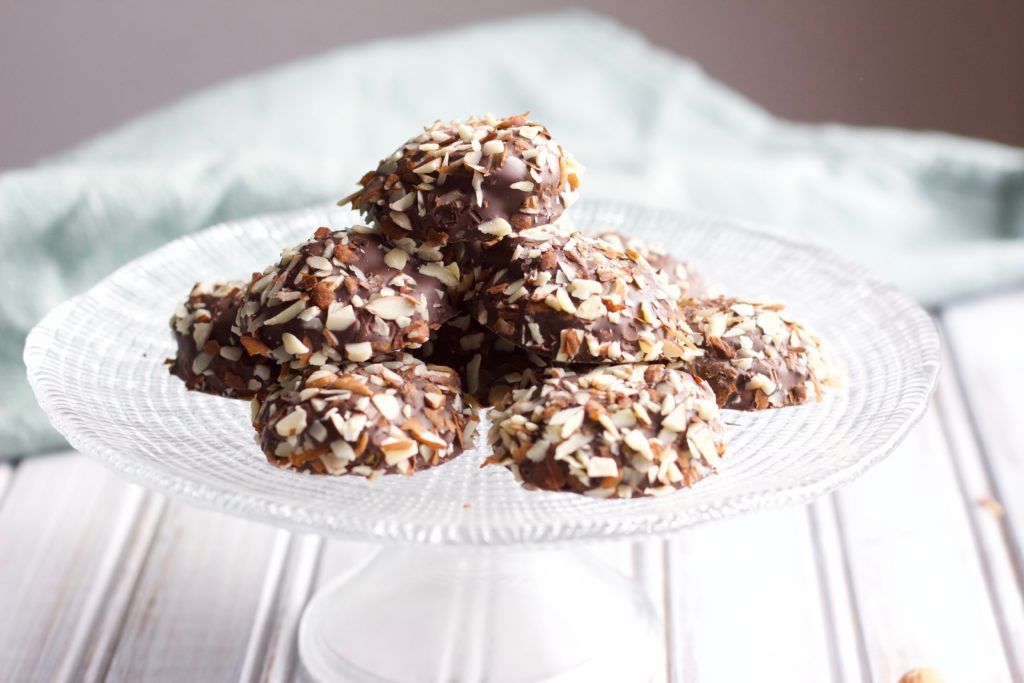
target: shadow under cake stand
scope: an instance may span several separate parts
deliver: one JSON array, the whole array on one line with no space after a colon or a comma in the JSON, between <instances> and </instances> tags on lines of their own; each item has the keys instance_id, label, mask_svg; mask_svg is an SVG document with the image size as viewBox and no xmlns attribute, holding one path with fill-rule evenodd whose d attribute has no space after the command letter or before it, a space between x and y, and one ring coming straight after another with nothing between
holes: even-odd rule
<instances>
[{"instance_id":1,"label":"shadow under cake stand","mask_svg":"<svg viewBox=\"0 0 1024 683\"><path fill-rule=\"evenodd\" d=\"M196 280L241 277L274 261L281 246L302 241L322 224L337 229L359 221L353 212L328 206L226 223L176 241L125 266L85 294L58 307L31 332L24 354L30 381L51 422L76 449L103 462L128 479L179 500L250 519L325 536L376 542L382 549L360 567L326 585L307 605L300 628L299 650L307 670L320 681L543 681L646 680L662 662L656 615L639 585L587 554L586 543L667 535L698 523L771 506L803 504L850 481L888 454L922 415L934 385L939 363L939 339L928 314L897 290L833 254L763 228L705 216L652 210L625 204L590 201L573 208L575 223L586 228L615 228L667 246L672 254L692 261L711 283L726 283L729 293L778 299L820 334L845 374L844 388L819 404L755 413L727 412L730 447L717 474L686 490L658 498L608 501L570 494L524 491L502 467L479 467L489 451L482 443L445 465L408 477L388 477L371 482L355 477L321 477L277 469L267 464L253 440L247 403L187 392L161 362L174 351L166 320Z\"/></svg>"}]
</instances>

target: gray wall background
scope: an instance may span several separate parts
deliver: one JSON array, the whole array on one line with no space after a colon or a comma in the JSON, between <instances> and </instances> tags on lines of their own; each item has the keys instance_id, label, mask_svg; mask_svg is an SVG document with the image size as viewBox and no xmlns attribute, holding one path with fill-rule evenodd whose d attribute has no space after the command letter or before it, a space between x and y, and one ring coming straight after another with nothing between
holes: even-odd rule
<instances>
[{"instance_id":1,"label":"gray wall background","mask_svg":"<svg viewBox=\"0 0 1024 683\"><path fill-rule=\"evenodd\" d=\"M781 116L802 120L933 129L1024 145L1024 0L625 0L590 0L582 4L642 31L655 43L700 62L708 72ZM407 35L488 18L568 6L575 3L520 0L514 3L457 0L356 2L311 0L0 0L0 169L27 164L161 104L224 79L326 49L380 37Z\"/></svg>"}]
</instances>

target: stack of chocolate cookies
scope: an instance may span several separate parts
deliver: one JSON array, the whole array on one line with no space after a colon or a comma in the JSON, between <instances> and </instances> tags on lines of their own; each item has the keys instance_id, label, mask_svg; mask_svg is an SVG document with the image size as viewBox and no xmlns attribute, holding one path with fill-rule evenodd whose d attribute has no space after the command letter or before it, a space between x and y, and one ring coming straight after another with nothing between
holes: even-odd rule
<instances>
[{"instance_id":1,"label":"stack of chocolate cookies","mask_svg":"<svg viewBox=\"0 0 1024 683\"><path fill-rule=\"evenodd\" d=\"M817 400L836 380L816 337L778 305L729 297L707 290L693 268L660 250L611 231L580 233L566 213L577 199L583 169L541 124L516 116L433 123L361 178L359 190L344 200L365 215L367 226L319 227L305 243L284 249L280 260L246 282L198 283L170 321L179 349L169 368L191 389L252 402L257 439L271 464L319 474L375 476L413 473L456 457L471 440L478 410L491 405L490 464L504 465L527 487L620 498L673 492L713 472L727 449L720 407L759 411Z\"/></svg>"}]
</instances>

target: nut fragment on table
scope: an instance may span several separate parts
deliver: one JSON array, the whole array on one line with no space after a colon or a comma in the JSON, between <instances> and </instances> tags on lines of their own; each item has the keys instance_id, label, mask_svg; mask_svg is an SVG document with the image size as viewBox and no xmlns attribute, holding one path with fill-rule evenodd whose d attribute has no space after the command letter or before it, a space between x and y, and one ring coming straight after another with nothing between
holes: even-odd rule
<instances>
[{"instance_id":1,"label":"nut fragment on table","mask_svg":"<svg viewBox=\"0 0 1024 683\"><path fill-rule=\"evenodd\" d=\"M900 678L898 683L944 683L944 678L937 670L927 667L923 667L913 669L907 672Z\"/></svg>"}]
</instances>

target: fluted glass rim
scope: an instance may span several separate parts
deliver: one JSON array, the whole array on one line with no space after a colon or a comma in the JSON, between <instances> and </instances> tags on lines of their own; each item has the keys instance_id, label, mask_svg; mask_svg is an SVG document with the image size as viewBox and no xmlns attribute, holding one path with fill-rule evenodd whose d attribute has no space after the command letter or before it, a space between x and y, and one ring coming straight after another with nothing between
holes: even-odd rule
<instances>
[{"instance_id":1,"label":"fluted glass rim","mask_svg":"<svg viewBox=\"0 0 1024 683\"><path fill-rule=\"evenodd\" d=\"M779 253L812 260L822 271L841 274L846 283L860 283L863 301L884 302L888 319L900 321L903 336L912 342L917 363L906 362L914 356L898 356L902 391L891 412L877 424L885 438L849 445L855 456L802 481L777 483L689 504L686 489L669 497L680 501L672 509L644 500L628 501L628 514L613 514L591 506L586 514L572 515L573 503L552 504L552 509L567 512L553 521L513 514L479 523L414 518L376 519L341 500L338 508L324 509L294 498L283 501L276 491L236 489L173 467L173 463L150 460L140 448L126 449L83 421L82 395L60 380L72 359L62 348L72 331L95 323L83 311L112 309L124 295L124 283L140 272L187 253L197 255L229 234L260 233L279 225L309 224L309 232L325 222L355 221L354 215L329 206L225 223L177 240L126 265L87 292L58 306L31 331L23 354L30 383L51 424L79 451L105 464L127 480L184 502L292 529L357 540L463 546L533 545L670 534L692 525L764 508L806 503L853 480L896 448L923 414L934 389L940 365L940 341L933 319L917 304L891 284L829 250L753 223L695 213L648 208L620 202L591 200L583 202L573 212L589 219L589 224L610 225L643 234L646 226L679 226L685 231L700 225L712 242L718 233L757 245L774 244ZM527 493L543 507L541 496L577 497L572 494ZM272 488L279 471L267 464L267 486ZM157 310L153 314L164 322L171 311ZM597 501L598 505L615 506L617 501ZM526 509L518 502L512 513ZM333 478L319 478L329 487Z\"/></svg>"}]
</instances>

